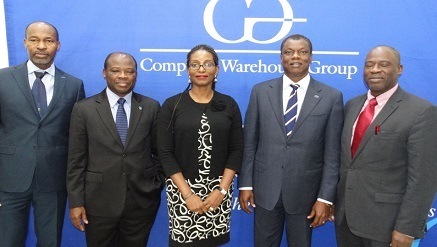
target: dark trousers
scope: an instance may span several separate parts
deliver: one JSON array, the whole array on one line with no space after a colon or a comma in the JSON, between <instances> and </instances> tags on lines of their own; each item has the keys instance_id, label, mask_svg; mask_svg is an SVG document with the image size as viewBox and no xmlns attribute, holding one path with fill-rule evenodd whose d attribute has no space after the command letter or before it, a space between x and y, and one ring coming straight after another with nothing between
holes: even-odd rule
<instances>
[{"instance_id":1,"label":"dark trousers","mask_svg":"<svg viewBox=\"0 0 437 247\"><path fill-rule=\"evenodd\" d=\"M113 247L117 246L122 247L142 247L146 246L149 236L152 227L159 207L159 201L148 208L144 208L139 205L130 190L127 190L125 208L119 217L100 217L87 214L89 224L85 225L86 242L88 247L98 246L99 247Z\"/></svg>"},{"instance_id":2,"label":"dark trousers","mask_svg":"<svg viewBox=\"0 0 437 247\"><path fill-rule=\"evenodd\" d=\"M287 214L283 206L282 199L280 198L274 209L270 211L263 208L258 205L257 206L254 211L255 225L254 242L256 247L280 246L283 231L285 226L288 246L308 247L311 245L312 229L310 226L310 221L306 218L307 214Z\"/></svg>"},{"instance_id":3,"label":"dark trousers","mask_svg":"<svg viewBox=\"0 0 437 247\"><path fill-rule=\"evenodd\" d=\"M359 237L352 233L349 227L345 216L342 221L343 222L337 222L336 225L336 235L337 243L338 247L389 247L391 243L387 242L382 242L370 239Z\"/></svg>"},{"instance_id":4,"label":"dark trousers","mask_svg":"<svg viewBox=\"0 0 437 247\"><path fill-rule=\"evenodd\" d=\"M46 247L51 247L60 246L64 219L67 195L66 191L52 192L41 192L37 189L35 181L29 190L19 193L13 193L0 191L0 238L1 246L8 247L19 247L24 246L26 239L29 220L30 208L32 205L34 214L34 227L37 240L37 246Z\"/></svg>"}]
</instances>

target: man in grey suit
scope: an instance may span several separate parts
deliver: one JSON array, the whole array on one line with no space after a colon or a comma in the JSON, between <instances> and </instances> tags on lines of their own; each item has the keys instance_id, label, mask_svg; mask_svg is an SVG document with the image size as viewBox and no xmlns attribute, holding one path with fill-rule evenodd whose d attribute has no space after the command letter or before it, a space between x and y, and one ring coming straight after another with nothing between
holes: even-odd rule
<instances>
[{"instance_id":1,"label":"man in grey suit","mask_svg":"<svg viewBox=\"0 0 437 247\"><path fill-rule=\"evenodd\" d=\"M285 73L282 77L257 84L253 88L244 122L245 145L243 163L238 182L240 193L239 198L242 209L247 212L251 212L249 205L255 208L255 246L279 246L285 222L288 246L310 246L312 228L325 224L330 212L330 206L334 202L340 161L340 138L343 121L343 104L342 95L339 91L315 80L309 74L309 67L312 60L312 43L306 36L295 34L284 39L281 45L281 60ZM297 110L290 121L283 116L288 112L288 99L295 91L298 99L291 111L297 106ZM286 130L286 123L294 121L294 127Z\"/></svg>"},{"instance_id":2,"label":"man in grey suit","mask_svg":"<svg viewBox=\"0 0 437 247\"><path fill-rule=\"evenodd\" d=\"M342 136L341 164L336 206L336 232L338 245L343 247L366 246L411 246L413 239L423 237L426 230L427 213L436 193L437 181L437 145L437 106L406 92L397 84L403 68L400 62L400 53L390 46L377 46L368 53L364 66L364 80L369 89L366 94L354 98L347 102L345 109L345 121ZM373 107L373 114L369 116L368 127L361 128L364 116ZM361 137L361 141L357 141L356 135Z\"/></svg>"},{"instance_id":3,"label":"man in grey suit","mask_svg":"<svg viewBox=\"0 0 437 247\"><path fill-rule=\"evenodd\" d=\"M66 203L66 189L65 184L70 115L75 102L84 98L84 90L82 81L58 69L54 64L54 58L60 47L58 32L54 26L46 22L39 21L30 24L26 27L24 44L27 51L29 60L21 65L0 69L0 241L0 245L9 247L24 246L27 234L30 208L32 206L34 211L37 246L60 246L63 222ZM43 88L38 96L33 94L37 85ZM41 80L36 76L41 71Z\"/></svg>"},{"instance_id":4,"label":"man in grey suit","mask_svg":"<svg viewBox=\"0 0 437 247\"><path fill-rule=\"evenodd\" d=\"M100 93L75 104L71 117L70 132L70 140L67 177L67 185L70 207L70 217L73 225L81 231L85 230L87 246L108 246L145 247L159 207L161 191L164 184L164 176L162 168L155 159L155 132L156 118L160 107L158 102L148 97L133 92L137 76L137 64L132 55L122 52L116 52L108 55L104 64L103 75L107 83L107 88Z\"/></svg>"}]
</instances>

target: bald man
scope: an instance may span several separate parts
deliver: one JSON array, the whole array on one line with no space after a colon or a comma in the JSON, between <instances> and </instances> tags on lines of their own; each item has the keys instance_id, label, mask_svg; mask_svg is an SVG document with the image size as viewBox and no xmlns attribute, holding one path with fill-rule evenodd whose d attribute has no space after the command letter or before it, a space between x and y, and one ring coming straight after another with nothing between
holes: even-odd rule
<instances>
[{"instance_id":1,"label":"bald man","mask_svg":"<svg viewBox=\"0 0 437 247\"><path fill-rule=\"evenodd\" d=\"M40 21L29 24L26 28L24 42L28 55L28 59L25 63L0 70L0 230L0 245L8 247L24 246L27 235L30 208L33 207L35 222L35 231L37 239L37 246L60 246L67 194L65 185L70 116L74 103L85 97L83 82L57 68L54 64L55 56L60 48L59 34L54 26L46 22Z\"/></svg>"},{"instance_id":2,"label":"bald man","mask_svg":"<svg viewBox=\"0 0 437 247\"><path fill-rule=\"evenodd\" d=\"M402 73L403 68L400 61L400 53L390 46L377 46L368 53L364 66L364 80L368 88L367 93L350 100L346 103L344 127L342 134L340 180L338 186L336 208L336 226L337 242L340 247L371 246L411 246L413 239L423 237L426 230L427 213L436 193L437 183L437 147L434 143L437 139L437 107L431 103L406 92L398 84L398 78ZM367 126L363 127L364 118L369 120Z\"/></svg>"}]
</instances>

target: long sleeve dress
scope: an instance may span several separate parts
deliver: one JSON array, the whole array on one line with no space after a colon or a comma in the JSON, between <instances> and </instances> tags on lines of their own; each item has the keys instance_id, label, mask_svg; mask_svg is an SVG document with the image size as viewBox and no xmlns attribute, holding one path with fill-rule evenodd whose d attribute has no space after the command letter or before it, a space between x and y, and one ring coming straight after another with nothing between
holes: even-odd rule
<instances>
[{"instance_id":1,"label":"long sleeve dress","mask_svg":"<svg viewBox=\"0 0 437 247\"><path fill-rule=\"evenodd\" d=\"M190 97L188 91L167 99L164 103L159 114L157 123L158 155L167 176L169 177L176 173L181 172L193 192L203 199L207 197L210 192L218 187L225 168L231 169L238 172L241 166L243 151L243 135L241 115L238 105L230 96L215 92L211 101L205 104L197 103ZM223 244L229 241L230 223L230 215L232 208L232 195L233 189L232 184L218 209L201 215L189 211L180 192L172 180L168 177L166 193L170 227L170 246L215 246Z\"/></svg>"}]
</instances>

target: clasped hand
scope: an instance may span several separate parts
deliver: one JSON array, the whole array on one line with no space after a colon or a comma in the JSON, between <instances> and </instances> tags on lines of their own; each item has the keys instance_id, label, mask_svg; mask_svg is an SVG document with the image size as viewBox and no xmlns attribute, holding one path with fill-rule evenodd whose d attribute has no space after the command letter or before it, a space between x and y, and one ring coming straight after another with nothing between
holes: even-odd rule
<instances>
[{"instance_id":1,"label":"clasped hand","mask_svg":"<svg viewBox=\"0 0 437 247\"><path fill-rule=\"evenodd\" d=\"M189 210L196 213L201 214L205 213L209 211L215 211L222 202L223 198L224 200L224 195L217 190L215 188L203 201L198 195L194 194L185 200L186 204Z\"/></svg>"}]
</instances>

